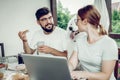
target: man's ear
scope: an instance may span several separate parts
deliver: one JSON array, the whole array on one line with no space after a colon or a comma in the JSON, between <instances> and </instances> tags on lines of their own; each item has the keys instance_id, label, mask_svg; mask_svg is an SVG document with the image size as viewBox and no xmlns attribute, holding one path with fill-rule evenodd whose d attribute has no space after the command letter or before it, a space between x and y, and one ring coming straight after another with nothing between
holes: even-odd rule
<instances>
[{"instance_id":1,"label":"man's ear","mask_svg":"<svg viewBox=\"0 0 120 80\"><path fill-rule=\"evenodd\" d=\"M88 23L87 19L84 19L83 22L83 24L87 24Z\"/></svg>"}]
</instances>

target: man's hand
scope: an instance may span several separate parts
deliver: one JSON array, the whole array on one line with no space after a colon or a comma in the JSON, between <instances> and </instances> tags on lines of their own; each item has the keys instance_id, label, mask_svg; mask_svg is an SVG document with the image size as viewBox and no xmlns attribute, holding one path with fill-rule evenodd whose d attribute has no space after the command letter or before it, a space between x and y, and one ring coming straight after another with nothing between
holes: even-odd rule
<instances>
[{"instance_id":1,"label":"man's hand","mask_svg":"<svg viewBox=\"0 0 120 80\"><path fill-rule=\"evenodd\" d=\"M27 30L23 31L20 31L18 34L20 38L23 42L27 42L26 33L29 31Z\"/></svg>"},{"instance_id":2,"label":"man's hand","mask_svg":"<svg viewBox=\"0 0 120 80\"><path fill-rule=\"evenodd\" d=\"M53 50L54 49L45 45L41 45L43 46L39 46L37 49L39 53L40 52L48 54L53 54L51 53Z\"/></svg>"},{"instance_id":3,"label":"man's hand","mask_svg":"<svg viewBox=\"0 0 120 80\"><path fill-rule=\"evenodd\" d=\"M51 54L55 56L62 56L67 57L67 51L62 51L64 52L59 51L54 48L44 45L42 45L38 47L37 50L39 52L46 53L47 54Z\"/></svg>"}]
</instances>

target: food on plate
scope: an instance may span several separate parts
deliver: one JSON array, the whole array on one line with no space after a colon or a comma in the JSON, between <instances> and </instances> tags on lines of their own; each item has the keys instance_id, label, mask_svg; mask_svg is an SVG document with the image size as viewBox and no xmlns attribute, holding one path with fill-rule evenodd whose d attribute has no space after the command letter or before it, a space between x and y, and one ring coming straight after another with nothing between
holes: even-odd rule
<instances>
[{"instance_id":1,"label":"food on plate","mask_svg":"<svg viewBox=\"0 0 120 80\"><path fill-rule=\"evenodd\" d=\"M17 73L12 76L12 80L30 80L28 75L26 75L21 73Z\"/></svg>"}]
</instances>

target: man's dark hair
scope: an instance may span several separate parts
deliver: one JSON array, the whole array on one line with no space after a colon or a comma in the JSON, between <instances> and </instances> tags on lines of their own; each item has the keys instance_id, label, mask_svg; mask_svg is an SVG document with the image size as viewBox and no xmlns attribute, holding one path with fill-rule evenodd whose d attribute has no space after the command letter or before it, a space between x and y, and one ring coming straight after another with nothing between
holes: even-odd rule
<instances>
[{"instance_id":1,"label":"man's dark hair","mask_svg":"<svg viewBox=\"0 0 120 80\"><path fill-rule=\"evenodd\" d=\"M43 8L38 9L35 14L37 20L41 19L39 18L49 13L50 11L47 7L43 7Z\"/></svg>"}]
</instances>

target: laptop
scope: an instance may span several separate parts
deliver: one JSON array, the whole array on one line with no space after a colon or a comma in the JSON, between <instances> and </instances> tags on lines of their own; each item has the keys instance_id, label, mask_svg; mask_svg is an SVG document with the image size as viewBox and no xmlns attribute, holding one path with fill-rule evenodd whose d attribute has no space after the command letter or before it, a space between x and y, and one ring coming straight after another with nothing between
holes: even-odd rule
<instances>
[{"instance_id":1,"label":"laptop","mask_svg":"<svg viewBox=\"0 0 120 80\"><path fill-rule=\"evenodd\" d=\"M43 56L33 55L23 54L21 55L26 66L28 73L30 77L30 80L72 80L69 72L67 60L65 57L51 56Z\"/></svg>"}]
</instances>

